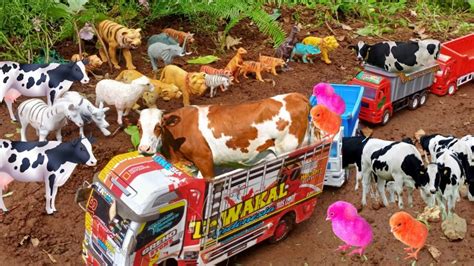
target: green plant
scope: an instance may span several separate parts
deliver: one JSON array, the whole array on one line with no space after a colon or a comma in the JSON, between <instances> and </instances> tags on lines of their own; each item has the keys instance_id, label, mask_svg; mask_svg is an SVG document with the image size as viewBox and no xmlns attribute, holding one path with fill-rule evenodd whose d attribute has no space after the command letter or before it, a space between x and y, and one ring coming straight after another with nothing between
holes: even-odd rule
<instances>
[{"instance_id":1,"label":"green plant","mask_svg":"<svg viewBox=\"0 0 474 266\"><path fill-rule=\"evenodd\" d=\"M131 136L131 142L135 149L136 149L140 142L140 136L138 127L135 125L129 125L128 127L124 129L124 132L129 135Z\"/></svg>"}]
</instances>

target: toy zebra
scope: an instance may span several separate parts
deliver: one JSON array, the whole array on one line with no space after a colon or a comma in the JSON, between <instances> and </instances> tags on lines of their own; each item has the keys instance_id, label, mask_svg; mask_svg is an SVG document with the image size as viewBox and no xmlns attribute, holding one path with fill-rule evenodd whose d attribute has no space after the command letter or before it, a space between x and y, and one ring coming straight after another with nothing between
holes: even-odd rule
<instances>
[{"instance_id":1,"label":"toy zebra","mask_svg":"<svg viewBox=\"0 0 474 266\"><path fill-rule=\"evenodd\" d=\"M229 77L225 75L206 75L205 78L205 82L206 86L210 88L210 96L211 98L215 96L216 92L215 88L220 86L222 91L226 91L231 83L230 77ZM224 88L222 88L223 85Z\"/></svg>"},{"instance_id":2,"label":"toy zebra","mask_svg":"<svg viewBox=\"0 0 474 266\"><path fill-rule=\"evenodd\" d=\"M79 108L77 107L68 100L63 98L58 98L52 106L48 106L45 102L39 99L33 99L27 100L21 103L18 108L18 113L21 126L21 141L27 141L26 136L26 131L28 124L35 128L40 141L45 141L50 131L56 131L56 138L58 141L62 141L61 128L66 125L68 119L75 123L79 127L83 127L83 121L80 114Z\"/></svg>"}]
</instances>

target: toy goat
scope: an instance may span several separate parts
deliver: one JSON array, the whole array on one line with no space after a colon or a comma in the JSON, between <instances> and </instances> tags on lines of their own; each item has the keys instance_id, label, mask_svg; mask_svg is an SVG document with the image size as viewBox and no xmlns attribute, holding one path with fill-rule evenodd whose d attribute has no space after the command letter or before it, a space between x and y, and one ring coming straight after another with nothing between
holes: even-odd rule
<instances>
[{"instance_id":1,"label":"toy goat","mask_svg":"<svg viewBox=\"0 0 474 266\"><path fill-rule=\"evenodd\" d=\"M0 62L0 104L4 98L10 115L11 120L16 121L13 111L12 104L16 99L22 95L30 97L38 97L47 96L48 105L52 105L57 97L59 97L65 92L69 90L74 81L79 81L84 84L90 82L87 75L85 65L87 65L87 60L65 64L52 63L48 64L21 64L14 62Z\"/></svg>"},{"instance_id":2,"label":"toy goat","mask_svg":"<svg viewBox=\"0 0 474 266\"><path fill-rule=\"evenodd\" d=\"M240 67L242 67L243 60L242 56L245 54L247 54L247 52L244 48L240 47L237 51L235 56L231 59L225 68L225 70L229 70L232 74L235 81L235 82L239 83L238 76Z\"/></svg>"},{"instance_id":3,"label":"toy goat","mask_svg":"<svg viewBox=\"0 0 474 266\"><path fill-rule=\"evenodd\" d=\"M178 42L173 38L168 35L169 34L163 33L159 33L161 34L156 34L151 36L148 40L148 46L149 46L155 43L159 42L170 45L178 45Z\"/></svg>"},{"instance_id":4,"label":"toy goat","mask_svg":"<svg viewBox=\"0 0 474 266\"><path fill-rule=\"evenodd\" d=\"M206 86L210 88L210 96L211 98L215 96L216 94L216 89L214 88L221 86L221 90L226 91L231 83L230 77L225 75L212 75L206 74L205 79ZM224 88L222 88L223 85Z\"/></svg>"},{"instance_id":5,"label":"toy goat","mask_svg":"<svg viewBox=\"0 0 474 266\"><path fill-rule=\"evenodd\" d=\"M109 125L105 118L105 112L109 110L109 106L104 108L102 103L100 103L98 108L92 104L89 100L81 95L75 91L68 91L61 97L68 100L74 104L79 110L80 115L84 123L91 123L92 120L104 135L108 136L112 133L106 129ZM80 128L80 135L84 138L84 128L82 125Z\"/></svg>"},{"instance_id":6,"label":"toy goat","mask_svg":"<svg viewBox=\"0 0 474 266\"><path fill-rule=\"evenodd\" d=\"M317 47L321 52L322 57L321 58L326 64L330 64L331 62L328 56L328 53L334 50L339 47L339 45L335 37L333 36L329 36L322 38L315 37L311 36L310 36L303 39L302 43L306 45L311 45Z\"/></svg>"},{"instance_id":7,"label":"toy goat","mask_svg":"<svg viewBox=\"0 0 474 266\"><path fill-rule=\"evenodd\" d=\"M115 105L117 112L117 121L120 126L122 126L122 116L127 116L129 112L139 98L142 97L143 93L147 90L151 92L155 89L147 77L144 76L135 80L134 80L129 84L114 80L106 79L99 81L96 86L96 106L103 102L105 102L110 105Z\"/></svg>"},{"instance_id":8,"label":"toy goat","mask_svg":"<svg viewBox=\"0 0 474 266\"><path fill-rule=\"evenodd\" d=\"M188 72L175 65L168 65L162 69L160 80L166 83L175 85L181 90L183 98L183 106L190 105L190 94L198 95L202 95L207 89L205 82L205 78L206 74L201 72Z\"/></svg>"},{"instance_id":9,"label":"toy goat","mask_svg":"<svg viewBox=\"0 0 474 266\"><path fill-rule=\"evenodd\" d=\"M67 124L67 120L71 120L73 122L79 127L83 127L83 122L78 108L69 100L62 98L58 98L52 106L49 106L40 99L30 99L21 103L18 108L18 113L21 126L21 141L27 141L26 136L26 130L29 123L35 129L40 141L45 141L48 134L52 131L56 131L56 138L58 141L62 141L61 129Z\"/></svg>"},{"instance_id":10,"label":"toy goat","mask_svg":"<svg viewBox=\"0 0 474 266\"><path fill-rule=\"evenodd\" d=\"M288 61L290 57L292 51L294 47L298 40L297 39L297 35L300 30L300 28L296 25L294 25L291 30L290 34L289 35L285 40L277 49L275 53L276 57L281 58L286 61Z\"/></svg>"},{"instance_id":11,"label":"toy goat","mask_svg":"<svg viewBox=\"0 0 474 266\"><path fill-rule=\"evenodd\" d=\"M179 56L183 56L191 54L191 52L185 52L186 41L186 37L182 46L176 45L169 45L164 43L158 42L151 44L148 48L148 55L150 59L153 69L153 71L157 71L158 67L156 61L161 58L164 62L165 66L171 64L174 57Z\"/></svg>"},{"instance_id":12,"label":"toy goat","mask_svg":"<svg viewBox=\"0 0 474 266\"><path fill-rule=\"evenodd\" d=\"M294 61L295 54L296 55L301 56L301 60L305 63L308 63L308 59L310 61L309 62L313 63L313 61L312 57L320 53L320 51L318 48L311 45L305 45L301 43L297 43L294 48L291 54L290 61Z\"/></svg>"},{"instance_id":13,"label":"toy goat","mask_svg":"<svg viewBox=\"0 0 474 266\"><path fill-rule=\"evenodd\" d=\"M95 166L97 162L92 150L92 146L90 140L86 138L82 138L69 142L52 141L36 142L26 142L12 141L4 139L0 140L0 172L0 207L4 212L8 211L3 201L2 195L4 190L10 182L14 180L22 182L43 182L45 185L46 209L47 214L51 214L56 211L55 203L58 187L62 186L69 179L77 164L85 164L89 166Z\"/></svg>"}]
</instances>

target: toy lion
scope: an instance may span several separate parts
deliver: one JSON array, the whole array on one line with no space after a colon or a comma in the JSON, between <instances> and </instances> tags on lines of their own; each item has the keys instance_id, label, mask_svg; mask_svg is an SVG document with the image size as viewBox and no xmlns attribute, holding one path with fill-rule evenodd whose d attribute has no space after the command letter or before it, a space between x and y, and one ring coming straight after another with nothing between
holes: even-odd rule
<instances>
[{"instance_id":1,"label":"toy lion","mask_svg":"<svg viewBox=\"0 0 474 266\"><path fill-rule=\"evenodd\" d=\"M176 85L180 89L182 93L183 101L184 106L190 105L190 95L192 94L201 96L207 89L205 78L206 74L202 72L188 72L175 65L166 65L162 70L160 80L163 82Z\"/></svg>"},{"instance_id":2,"label":"toy lion","mask_svg":"<svg viewBox=\"0 0 474 266\"><path fill-rule=\"evenodd\" d=\"M326 64L330 64L331 62L328 56L328 52L331 52L340 46L334 36L329 36L322 38L310 36L303 39L302 43L311 45L316 46L320 49L322 57L322 59Z\"/></svg>"},{"instance_id":3,"label":"toy lion","mask_svg":"<svg viewBox=\"0 0 474 266\"><path fill-rule=\"evenodd\" d=\"M109 55L112 63L116 69L120 69L117 58L116 51L117 48L122 49L123 57L125 58L126 64L127 69L137 69L133 64L130 49L136 49L141 43L141 39L140 28L136 29L131 29L109 20L105 20L100 22L97 28L98 34L108 48L99 45L99 53L101 58L103 62L107 62L107 58L105 53L105 49L108 49Z\"/></svg>"}]
</instances>

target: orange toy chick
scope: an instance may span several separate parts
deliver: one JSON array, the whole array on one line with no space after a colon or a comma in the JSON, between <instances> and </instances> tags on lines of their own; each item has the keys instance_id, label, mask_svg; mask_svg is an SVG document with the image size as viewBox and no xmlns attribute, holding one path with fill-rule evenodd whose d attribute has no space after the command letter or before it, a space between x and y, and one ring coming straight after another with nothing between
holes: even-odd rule
<instances>
[{"instance_id":1,"label":"orange toy chick","mask_svg":"<svg viewBox=\"0 0 474 266\"><path fill-rule=\"evenodd\" d=\"M422 223L414 218L407 212L400 211L392 215L389 221L391 229L391 231L394 235L396 239L400 240L404 244L409 246L409 248L405 248L405 251L409 251L408 256L404 259L413 258L417 261L417 254L425 244L428 234L428 230L425 224ZM416 248L415 252L412 251Z\"/></svg>"},{"instance_id":2,"label":"orange toy chick","mask_svg":"<svg viewBox=\"0 0 474 266\"><path fill-rule=\"evenodd\" d=\"M317 128L325 132L326 134L333 135L337 134L340 128L342 121L340 116L333 112L323 105L317 105L312 108L310 112L312 117L312 121Z\"/></svg>"}]
</instances>

